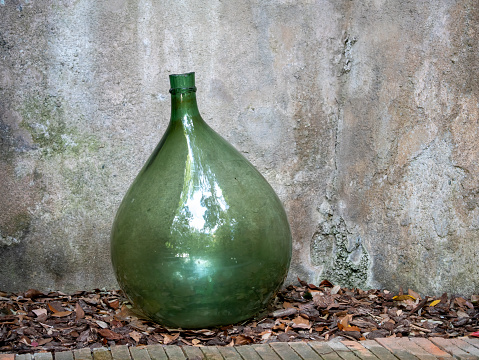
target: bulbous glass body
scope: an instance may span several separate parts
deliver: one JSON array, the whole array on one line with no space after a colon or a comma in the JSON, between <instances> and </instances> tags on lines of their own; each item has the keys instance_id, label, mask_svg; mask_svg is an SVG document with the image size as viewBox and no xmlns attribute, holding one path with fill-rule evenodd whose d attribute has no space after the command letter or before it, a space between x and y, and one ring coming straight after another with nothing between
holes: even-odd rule
<instances>
[{"instance_id":1,"label":"bulbous glass body","mask_svg":"<svg viewBox=\"0 0 479 360\"><path fill-rule=\"evenodd\" d=\"M151 319L165 326L187 328L202 328L230 324L252 317L266 306L283 282L289 267L291 256L291 234L284 208L272 188L257 170L237 151L205 123L199 113L196 102L194 73L170 75L172 100L171 119L165 134L127 192L116 214L111 235L111 253L113 265L119 284L134 306Z\"/></svg>"}]
</instances>

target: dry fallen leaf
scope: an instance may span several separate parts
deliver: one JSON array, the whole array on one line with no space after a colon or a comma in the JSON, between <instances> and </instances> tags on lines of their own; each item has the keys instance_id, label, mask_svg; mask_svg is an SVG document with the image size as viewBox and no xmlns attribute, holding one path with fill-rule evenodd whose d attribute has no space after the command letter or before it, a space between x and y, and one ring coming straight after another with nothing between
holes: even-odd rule
<instances>
[{"instance_id":1,"label":"dry fallen leaf","mask_svg":"<svg viewBox=\"0 0 479 360\"><path fill-rule=\"evenodd\" d=\"M211 329L202 329L200 330L193 330L194 333L200 334L204 336L208 336L207 337L215 335L215 332L210 330Z\"/></svg>"},{"instance_id":2,"label":"dry fallen leaf","mask_svg":"<svg viewBox=\"0 0 479 360\"><path fill-rule=\"evenodd\" d=\"M320 284L320 287L333 287L333 284L327 280L323 280Z\"/></svg>"},{"instance_id":3,"label":"dry fallen leaf","mask_svg":"<svg viewBox=\"0 0 479 360\"><path fill-rule=\"evenodd\" d=\"M352 314L348 314L341 318L337 325L339 329L339 330L343 330L347 328L349 325L349 323L352 319L353 315Z\"/></svg>"},{"instance_id":4,"label":"dry fallen leaf","mask_svg":"<svg viewBox=\"0 0 479 360\"><path fill-rule=\"evenodd\" d=\"M43 315L47 315L47 310L43 308L39 308L41 309L35 309L31 311L38 317Z\"/></svg>"},{"instance_id":5,"label":"dry fallen leaf","mask_svg":"<svg viewBox=\"0 0 479 360\"><path fill-rule=\"evenodd\" d=\"M235 339L234 340L234 345L246 345L254 342L254 340L252 337L244 335L239 335L231 338Z\"/></svg>"},{"instance_id":6,"label":"dry fallen leaf","mask_svg":"<svg viewBox=\"0 0 479 360\"><path fill-rule=\"evenodd\" d=\"M457 312L457 316L460 318L469 318L469 315L465 312L460 310L458 311Z\"/></svg>"},{"instance_id":7,"label":"dry fallen leaf","mask_svg":"<svg viewBox=\"0 0 479 360\"><path fill-rule=\"evenodd\" d=\"M460 307L462 307L466 306L466 302L467 302L464 298L460 297L456 297L455 299L455 303Z\"/></svg>"},{"instance_id":8,"label":"dry fallen leaf","mask_svg":"<svg viewBox=\"0 0 479 360\"><path fill-rule=\"evenodd\" d=\"M320 308L326 308L332 304L334 303L334 299L331 295L327 294L317 294L313 296L313 304Z\"/></svg>"},{"instance_id":9,"label":"dry fallen leaf","mask_svg":"<svg viewBox=\"0 0 479 360\"><path fill-rule=\"evenodd\" d=\"M293 323L292 328L305 329L310 329L311 327L310 321L300 316L298 316L292 320Z\"/></svg>"},{"instance_id":10,"label":"dry fallen leaf","mask_svg":"<svg viewBox=\"0 0 479 360\"><path fill-rule=\"evenodd\" d=\"M77 321L84 318L85 314L84 311L78 302L77 302L75 307L76 319Z\"/></svg>"},{"instance_id":11,"label":"dry fallen leaf","mask_svg":"<svg viewBox=\"0 0 479 360\"><path fill-rule=\"evenodd\" d=\"M98 333L103 337L109 340L118 340L123 338L123 336L108 329L105 328L103 329L98 330Z\"/></svg>"},{"instance_id":12,"label":"dry fallen leaf","mask_svg":"<svg viewBox=\"0 0 479 360\"><path fill-rule=\"evenodd\" d=\"M99 326L104 329L109 327L109 326L106 322L99 320L95 320L95 321L98 325Z\"/></svg>"},{"instance_id":13,"label":"dry fallen leaf","mask_svg":"<svg viewBox=\"0 0 479 360\"><path fill-rule=\"evenodd\" d=\"M409 295L398 295L393 297L393 300L398 301L405 301L409 300L413 299L411 300L416 300L413 296Z\"/></svg>"},{"instance_id":14,"label":"dry fallen leaf","mask_svg":"<svg viewBox=\"0 0 479 360\"><path fill-rule=\"evenodd\" d=\"M306 282L302 280L298 277L297 278L298 280L301 285L301 286L305 287L309 287L308 286L307 282Z\"/></svg>"},{"instance_id":15,"label":"dry fallen leaf","mask_svg":"<svg viewBox=\"0 0 479 360\"><path fill-rule=\"evenodd\" d=\"M350 325L342 329L342 331L355 331L359 332L362 330L359 327L355 326L350 326Z\"/></svg>"},{"instance_id":16,"label":"dry fallen leaf","mask_svg":"<svg viewBox=\"0 0 479 360\"><path fill-rule=\"evenodd\" d=\"M341 289L340 285L336 285L331 289L330 294L333 295L337 294L340 290Z\"/></svg>"},{"instance_id":17,"label":"dry fallen leaf","mask_svg":"<svg viewBox=\"0 0 479 360\"><path fill-rule=\"evenodd\" d=\"M178 333L171 335L164 333L166 334L162 334L164 338L164 344L166 345L173 342L179 338L180 333Z\"/></svg>"},{"instance_id":18,"label":"dry fallen leaf","mask_svg":"<svg viewBox=\"0 0 479 360\"><path fill-rule=\"evenodd\" d=\"M26 298L30 298L32 299L40 296L45 295L44 293L36 289L29 289L29 290L25 292L23 296Z\"/></svg>"},{"instance_id":19,"label":"dry fallen leaf","mask_svg":"<svg viewBox=\"0 0 479 360\"><path fill-rule=\"evenodd\" d=\"M440 300L435 300L433 301L427 306L432 307L433 307L440 303L442 301Z\"/></svg>"},{"instance_id":20,"label":"dry fallen leaf","mask_svg":"<svg viewBox=\"0 0 479 360\"><path fill-rule=\"evenodd\" d=\"M138 343L140 340L142 336L142 334L136 331L133 331L129 333L129 335L134 341ZM161 335L165 336L164 334Z\"/></svg>"},{"instance_id":21,"label":"dry fallen leaf","mask_svg":"<svg viewBox=\"0 0 479 360\"><path fill-rule=\"evenodd\" d=\"M24 344L28 346L31 346L31 341L28 337L24 336L22 336L19 340L19 342Z\"/></svg>"},{"instance_id":22,"label":"dry fallen leaf","mask_svg":"<svg viewBox=\"0 0 479 360\"><path fill-rule=\"evenodd\" d=\"M107 302L108 306L110 306L112 309L117 310L119 308L119 304L120 304L118 299L114 300L109 302Z\"/></svg>"},{"instance_id":23,"label":"dry fallen leaf","mask_svg":"<svg viewBox=\"0 0 479 360\"><path fill-rule=\"evenodd\" d=\"M421 300L421 296L416 292L411 289L408 289L408 294L416 300Z\"/></svg>"},{"instance_id":24,"label":"dry fallen leaf","mask_svg":"<svg viewBox=\"0 0 479 360\"><path fill-rule=\"evenodd\" d=\"M268 330L269 331L264 331L259 334L261 337L263 341L267 340L271 337L272 333L272 331Z\"/></svg>"},{"instance_id":25,"label":"dry fallen leaf","mask_svg":"<svg viewBox=\"0 0 479 360\"><path fill-rule=\"evenodd\" d=\"M61 305L61 303L57 301L52 301L54 302L48 302L48 308L54 313L60 312L64 312L65 310Z\"/></svg>"},{"instance_id":26,"label":"dry fallen leaf","mask_svg":"<svg viewBox=\"0 0 479 360\"><path fill-rule=\"evenodd\" d=\"M277 310L272 313L272 316L275 318L279 318L288 316L296 314L298 311L298 309L294 307L288 307L288 308Z\"/></svg>"},{"instance_id":27,"label":"dry fallen leaf","mask_svg":"<svg viewBox=\"0 0 479 360\"><path fill-rule=\"evenodd\" d=\"M71 311L58 311L60 312L56 312L51 315L51 316L56 317L63 317L68 316L73 312Z\"/></svg>"},{"instance_id":28,"label":"dry fallen leaf","mask_svg":"<svg viewBox=\"0 0 479 360\"><path fill-rule=\"evenodd\" d=\"M52 341L54 339L50 337L48 338L39 339L37 342L39 346L44 345Z\"/></svg>"},{"instance_id":29,"label":"dry fallen leaf","mask_svg":"<svg viewBox=\"0 0 479 360\"><path fill-rule=\"evenodd\" d=\"M129 320L130 318L135 316L135 315L126 305L122 305L122 306L119 312L117 312L114 316L117 320L124 321Z\"/></svg>"},{"instance_id":30,"label":"dry fallen leaf","mask_svg":"<svg viewBox=\"0 0 479 360\"><path fill-rule=\"evenodd\" d=\"M283 308L285 309L289 308L293 308L294 307L292 303L285 301L283 303Z\"/></svg>"}]
</instances>

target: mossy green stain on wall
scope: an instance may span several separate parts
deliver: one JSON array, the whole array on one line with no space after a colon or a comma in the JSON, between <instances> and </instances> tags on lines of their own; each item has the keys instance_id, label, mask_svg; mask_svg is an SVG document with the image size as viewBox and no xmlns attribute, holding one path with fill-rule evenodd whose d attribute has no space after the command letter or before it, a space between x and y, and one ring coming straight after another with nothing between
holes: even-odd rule
<instances>
[{"instance_id":1,"label":"mossy green stain on wall","mask_svg":"<svg viewBox=\"0 0 479 360\"><path fill-rule=\"evenodd\" d=\"M322 229L316 233L311 242L311 257L312 263L316 266L323 266L321 277L329 280L333 283L352 288L356 287L361 288L365 288L367 284L370 261L370 257L359 236L354 236L350 230L348 229L344 220L336 216L328 215L326 220L322 225ZM349 240L357 239L353 242Z\"/></svg>"},{"instance_id":2,"label":"mossy green stain on wall","mask_svg":"<svg viewBox=\"0 0 479 360\"><path fill-rule=\"evenodd\" d=\"M335 248L334 257L331 268L325 271L325 277L334 283L338 283L344 286L352 288L356 287L361 288L366 288L366 285L370 259L363 245L359 243L352 249L348 249L348 240L346 234L337 234L334 236L335 240ZM359 250L360 254L360 258L358 263L351 260L351 254Z\"/></svg>"},{"instance_id":3,"label":"mossy green stain on wall","mask_svg":"<svg viewBox=\"0 0 479 360\"><path fill-rule=\"evenodd\" d=\"M23 212L18 214L13 218L13 220L10 225L11 234L8 234L12 236L17 233L26 231L30 225L31 219L31 215L27 212Z\"/></svg>"},{"instance_id":4,"label":"mossy green stain on wall","mask_svg":"<svg viewBox=\"0 0 479 360\"><path fill-rule=\"evenodd\" d=\"M96 194L92 185L92 179L98 179L104 173L99 171L97 162L92 161L102 146L96 134L89 133L87 129L80 126L86 122L85 116L77 112L63 97L47 95L43 97L39 96L31 96L26 99L18 111L22 117L20 125L30 133L34 142L32 153L37 160L38 176L42 176L42 172L51 174L53 168L65 186L62 198L70 210L87 208L92 210L95 204L90 199ZM48 188L42 190L49 192Z\"/></svg>"},{"instance_id":5,"label":"mossy green stain on wall","mask_svg":"<svg viewBox=\"0 0 479 360\"><path fill-rule=\"evenodd\" d=\"M5 245L9 245L18 244L22 238L26 235L30 226L31 220L31 215L27 212L21 212L16 214L9 223L1 227L0 228L0 246Z\"/></svg>"},{"instance_id":6,"label":"mossy green stain on wall","mask_svg":"<svg viewBox=\"0 0 479 360\"><path fill-rule=\"evenodd\" d=\"M54 155L60 153L69 153L76 154L84 150L96 151L100 146L96 138L79 132L77 128L69 125L67 118L74 116L73 111L69 111L68 105L63 98L49 95L43 98L35 97L28 98L24 103L20 112L23 118L21 126L29 131L35 143L42 151L46 155ZM75 123L80 122L76 118ZM78 116L81 120L82 115Z\"/></svg>"},{"instance_id":7,"label":"mossy green stain on wall","mask_svg":"<svg viewBox=\"0 0 479 360\"><path fill-rule=\"evenodd\" d=\"M62 106L62 99L58 97L50 96L43 98L30 97L24 102L24 106L21 110L23 120L21 125L30 132L35 143L44 151L48 154L66 150L68 146L73 147L76 145L73 140L67 141L72 138L72 134L68 131L65 119L65 112Z\"/></svg>"}]
</instances>

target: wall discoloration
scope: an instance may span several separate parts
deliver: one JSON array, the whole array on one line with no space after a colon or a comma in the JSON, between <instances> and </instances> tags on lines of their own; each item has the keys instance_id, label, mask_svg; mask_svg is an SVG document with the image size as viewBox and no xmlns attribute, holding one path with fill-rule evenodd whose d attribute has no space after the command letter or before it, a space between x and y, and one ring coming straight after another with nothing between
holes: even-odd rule
<instances>
[{"instance_id":1,"label":"wall discoloration","mask_svg":"<svg viewBox=\"0 0 479 360\"><path fill-rule=\"evenodd\" d=\"M341 164L338 175L340 198L344 201L342 215L348 221L359 227L364 234L373 264L368 281L370 285L394 287L407 286L431 293L439 293L443 291L466 292L474 291L479 273L468 264L477 262L477 233L473 225L478 217L472 210L471 189L477 189L478 173L472 164L477 153L472 148L474 125L477 120L477 88L466 76L477 77L477 62L468 43L471 35L477 37L477 32L470 20L477 17L479 8L470 1L444 1L425 4L414 3L384 4L378 9L372 9L367 3L357 6L350 26L360 34L352 49L353 59L350 72L346 76L343 90L344 110L344 127L340 149ZM377 19L368 24L363 19L376 15ZM385 31L378 32L378 25ZM471 137L464 133L469 130Z\"/></svg>"},{"instance_id":2,"label":"wall discoloration","mask_svg":"<svg viewBox=\"0 0 479 360\"><path fill-rule=\"evenodd\" d=\"M15 170L10 164L0 161L0 191L3 201L0 202L0 246L9 246L17 244L24 240L29 231L32 219L32 208L38 195L39 188L35 181L35 174L29 174L24 175L20 174L15 174Z\"/></svg>"},{"instance_id":3,"label":"wall discoloration","mask_svg":"<svg viewBox=\"0 0 479 360\"><path fill-rule=\"evenodd\" d=\"M206 121L237 148L260 170L278 193L288 213L293 233L293 261L287 282L295 282L297 277L315 283L326 277L345 286L402 288L410 287L429 294L445 292L472 293L479 284L477 239L479 235L479 80L479 8L476 0L439 0L397 2L333 0L303 1L183 2L66 0L55 3L40 1L0 2L0 262L0 289L21 290L32 287L64 290L116 286L109 259L109 233L114 214L127 188L165 131L169 116L168 74L192 71L197 73L199 107Z\"/></svg>"},{"instance_id":4,"label":"wall discoloration","mask_svg":"<svg viewBox=\"0 0 479 360\"><path fill-rule=\"evenodd\" d=\"M320 282L322 278L326 278L335 283L339 283L351 288L363 288L367 287L368 276L370 265L370 259L367 250L357 229L349 229L344 220L336 214L334 214L328 202L324 201L319 210L322 216L322 220L311 241L311 247L312 261L313 265L321 267L320 275L315 282Z\"/></svg>"}]
</instances>

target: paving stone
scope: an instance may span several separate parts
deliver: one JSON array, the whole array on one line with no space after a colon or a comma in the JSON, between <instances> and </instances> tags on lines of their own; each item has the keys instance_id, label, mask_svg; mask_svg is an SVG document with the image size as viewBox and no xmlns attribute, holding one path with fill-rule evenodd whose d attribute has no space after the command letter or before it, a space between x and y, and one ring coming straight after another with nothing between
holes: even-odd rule
<instances>
[{"instance_id":1,"label":"paving stone","mask_svg":"<svg viewBox=\"0 0 479 360\"><path fill-rule=\"evenodd\" d=\"M339 341L329 341L328 344L342 359L347 360L358 360L358 359L354 353L347 347L342 343Z\"/></svg>"},{"instance_id":2,"label":"paving stone","mask_svg":"<svg viewBox=\"0 0 479 360\"><path fill-rule=\"evenodd\" d=\"M148 345L147 348L147 350L152 360L167 360L168 358L164 349L164 346L160 345Z\"/></svg>"},{"instance_id":3,"label":"paving stone","mask_svg":"<svg viewBox=\"0 0 479 360\"><path fill-rule=\"evenodd\" d=\"M58 352L53 355L49 352L42 352L34 354L0 354L0 360L54 360L108 360L199 360L203 359L218 360L341 360L419 360L450 359L479 360L479 339L466 337L449 339L437 337L428 339L427 338L382 338L357 342L348 340L323 342L319 341L307 342L257 344L232 347L196 346L187 346L181 347L173 345L164 346L158 345L131 347L124 345L113 346L109 349L104 347L93 349L87 348Z\"/></svg>"},{"instance_id":4,"label":"paving stone","mask_svg":"<svg viewBox=\"0 0 479 360\"><path fill-rule=\"evenodd\" d=\"M270 346L265 344L254 344L252 345L251 345L263 360L280 360L280 358Z\"/></svg>"},{"instance_id":5,"label":"paving stone","mask_svg":"<svg viewBox=\"0 0 479 360\"><path fill-rule=\"evenodd\" d=\"M35 353L33 357L33 359L38 360L53 360L53 358L52 353L48 352L43 352L41 353Z\"/></svg>"},{"instance_id":6,"label":"paving stone","mask_svg":"<svg viewBox=\"0 0 479 360\"><path fill-rule=\"evenodd\" d=\"M213 346L202 346L200 347L199 347L202 352L208 360L223 360L223 356L220 353L217 347Z\"/></svg>"},{"instance_id":7,"label":"paving stone","mask_svg":"<svg viewBox=\"0 0 479 360\"><path fill-rule=\"evenodd\" d=\"M322 358L309 346L307 342L292 342L288 344L302 359L307 360L321 360Z\"/></svg>"},{"instance_id":8,"label":"paving stone","mask_svg":"<svg viewBox=\"0 0 479 360\"><path fill-rule=\"evenodd\" d=\"M74 357L75 360L92 360L92 356L90 348L86 347L88 348L77 349L73 351Z\"/></svg>"},{"instance_id":9,"label":"paving stone","mask_svg":"<svg viewBox=\"0 0 479 360\"><path fill-rule=\"evenodd\" d=\"M132 345L129 349L129 351L133 360L151 360L146 346L137 347L133 346Z\"/></svg>"},{"instance_id":10,"label":"paving stone","mask_svg":"<svg viewBox=\"0 0 479 360\"><path fill-rule=\"evenodd\" d=\"M237 352L244 358L242 359L253 360L261 360L261 358L257 352L250 346L246 345L247 346L240 346L236 347Z\"/></svg>"},{"instance_id":11,"label":"paving stone","mask_svg":"<svg viewBox=\"0 0 479 360\"><path fill-rule=\"evenodd\" d=\"M397 357L402 360L418 360L418 357L415 356L402 347L397 341L397 338L376 338L375 341L386 348L390 351Z\"/></svg>"},{"instance_id":12,"label":"paving stone","mask_svg":"<svg viewBox=\"0 0 479 360\"><path fill-rule=\"evenodd\" d=\"M201 350L197 347L193 346L184 346L183 349L183 351L188 359L191 360L198 360L205 359L205 357Z\"/></svg>"},{"instance_id":13,"label":"paving stone","mask_svg":"<svg viewBox=\"0 0 479 360\"><path fill-rule=\"evenodd\" d=\"M460 339L461 339L478 348L479 348L479 338L473 337L475 338L464 337L460 337Z\"/></svg>"},{"instance_id":14,"label":"paving stone","mask_svg":"<svg viewBox=\"0 0 479 360\"><path fill-rule=\"evenodd\" d=\"M238 353L234 347L227 347L221 346L223 347L218 347L218 349L221 355L227 360L242 360L242 358L240 354Z\"/></svg>"},{"instance_id":15,"label":"paving stone","mask_svg":"<svg viewBox=\"0 0 479 360\"><path fill-rule=\"evenodd\" d=\"M62 351L60 352L55 352L54 356L55 360L74 360L73 353L72 351Z\"/></svg>"},{"instance_id":16,"label":"paving stone","mask_svg":"<svg viewBox=\"0 0 479 360\"><path fill-rule=\"evenodd\" d=\"M438 358L432 354L428 353L425 349L421 347L413 341L406 337L402 337L404 338L400 338L396 339L396 342L400 345L407 351L415 356L421 360L434 360Z\"/></svg>"},{"instance_id":17,"label":"paving stone","mask_svg":"<svg viewBox=\"0 0 479 360\"><path fill-rule=\"evenodd\" d=\"M289 343L279 342L274 342L269 344L272 349L279 355L281 359L286 360L302 360L300 356L287 344Z\"/></svg>"},{"instance_id":18,"label":"paving stone","mask_svg":"<svg viewBox=\"0 0 479 360\"><path fill-rule=\"evenodd\" d=\"M425 338L410 338L410 341L413 342L419 346L426 350L426 352L438 358L441 358L448 359L453 357L448 353L444 351L437 346L429 340Z\"/></svg>"},{"instance_id":19,"label":"paving stone","mask_svg":"<svg viewBox=\"0 0 479 360\"><path fill-rule=\"evenodd\" d=\"M15 360L15 354L0 354L0 360Z\"/></svg>"},{"instance_id":20,"label":"paving stone","mask_svg":"<svg viewBox=\"0 0 479 360\"><path fill-rule=\"evenodd\" d=\"M167 345L169 346L165 346L164 349L169 360L186 360L186 357L181 348L181 347L174 345Z\"/></svg>"},{"instance_id":21,"label":"paving stone","mask_svg":"<svg viewBox=\"0 0 479 360\"><path fill-rule=\"evenodd\" d=\"M463 350L470 354L475 356L479 358L479 349L472 345L462 339L456 338L452 339L450 339L454 344Z\"/></svg>"},{"instance_id":22,"label":"paving stone","mask_svg":"<svg viewBox=\"0 0 479 360\"><path fill-rule=\"evenodd\" d=\"M92 353L93 357L94 360L112 360L112 356L110 352L107 348L103 347L99 347L101 348L97 348L93 349Z\"/></svg>"},{"instance_id":23,"label":"paving stone","mask_svg":"<svg viewBox=\"0 0 479 360\"><path fill-rule=\"evenodd\" d=\"M32 360L32 355L30 354L18 354L15 356L15 360Z\"/></svg>"},{"instance_id":24,"label":"paving stone","mask_svg":"<svg viewBox=\"0 0 479 360\"><path fill-rule=\"evenodd\" d=\"M360 341L360 344L370 351L380 359L383 360L395 360L399 359L395 356L387 349L382 346L374 340L362 340L364 341Z\"/></svg>"},{"instance_id":25,"label":"paving stone","mask_svg":"<svg viewBox=\"0 0 479 360\"><path fill-rule=\"evenodd\" d=\"M451 341L448 339L443 338L439 337L433 337L428 339L441 348L453 355L453 357L463 360L476 360L479 358L478 357L470 354L460 348Z\"/></svg>"},{"instance_id":26,"label":"paving stone","mask_svg":"<svg viewBox=\"0 0 479 360\"><path fill-rule=\"evenodd\" d=\"M350 341L346 340L341 342L349 349L359 358L365 360L378 360L378 357L376 356L370 351L358 342L354 341Z\"/></svg>"},{"instance_id":27,"label":"paving stone","mask_svg":"<svg viewBox=\"0 0 479 360\"><path fill-rule=\"evenodd\" d=\"M112 356L113 360L131 360L131 358L129 350L127 345L115 345L117 346L112 346L110 349Z\"/></svg>"},{"instance_id":28,"label":"paving stone","mask_svg":"<svg viewBox=\"0 0 479 360\"><path fill-rule=\"evenodd\" d=\"M309 344L313 350L317 353L325 360L341 360L341 357L330 347L328 343L324 342L314 341L313 342L309 342Z\"/></svg>"}]
</instances>

